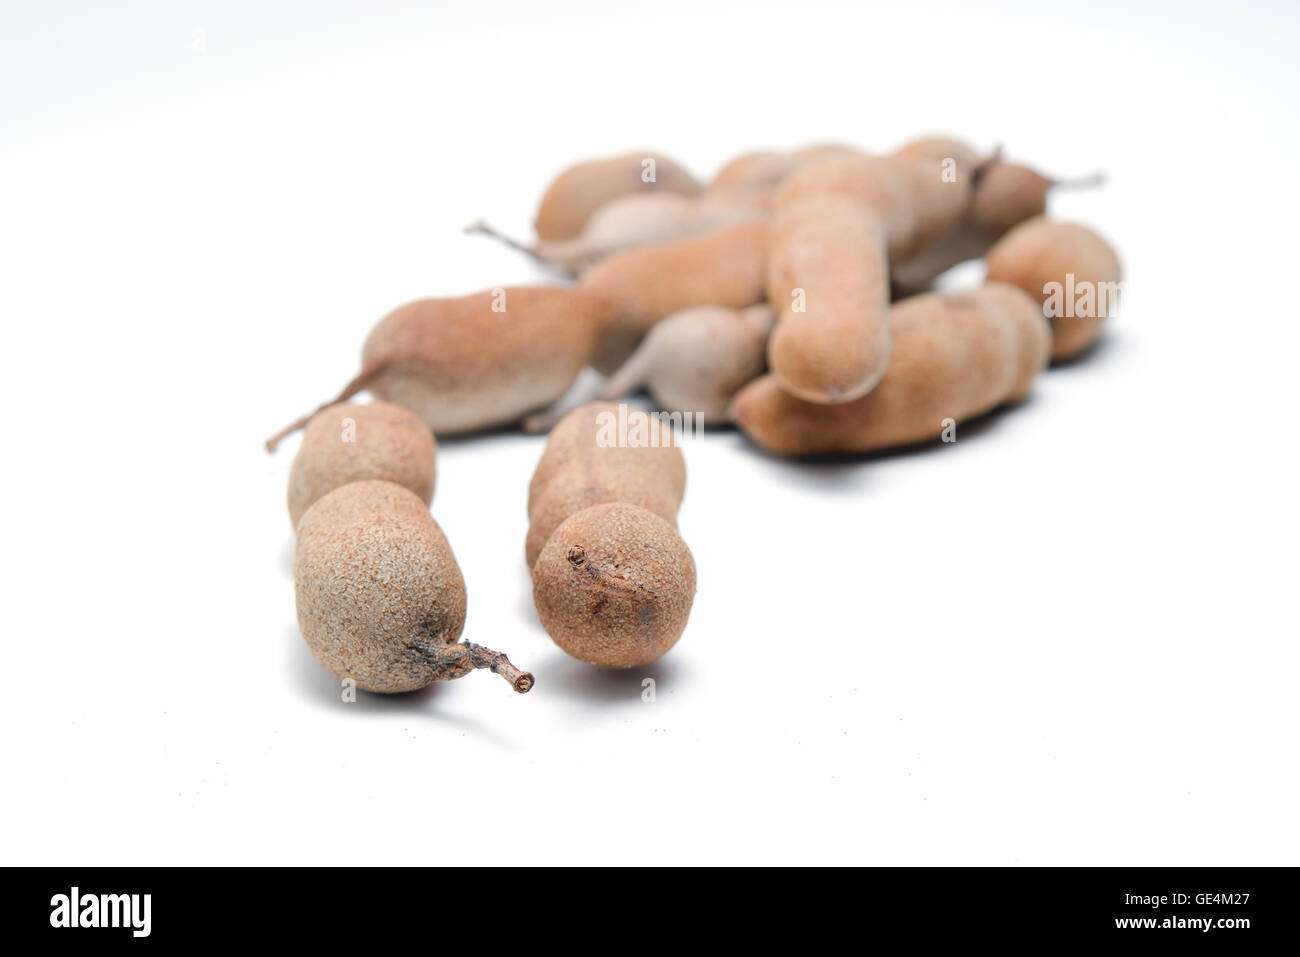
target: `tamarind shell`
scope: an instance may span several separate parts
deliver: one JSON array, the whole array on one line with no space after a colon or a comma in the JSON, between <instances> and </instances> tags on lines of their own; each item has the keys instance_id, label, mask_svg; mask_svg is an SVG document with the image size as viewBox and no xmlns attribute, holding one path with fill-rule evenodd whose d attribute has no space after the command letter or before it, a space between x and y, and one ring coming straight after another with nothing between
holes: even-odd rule
<instances>
[{"instance_id":1,"label":"tamarind shell","mask_svg":"<svg viewBox=\"0 0 1300 957\"><path fill-rule=\"evenodd\" d=\"M436 441L432 433L420 418L410 411L392 403L377 402L368 404L340 403L320 411L308 422L290 470L288 486L288 505L291 521L295 528L308 507L327 493L350 482L369 480L385 480L408 488L427 505L431 501L435 482Z\"/></svg>"},{"instance_id":2,"label":"tamarind shell","mask_svg":"<svg viewBox=\"0 0 1300 957\"><path fill-rule=\"evenodd\" d=\"M525 547L527 564L531 569L556 528L571 515L593 505L616 501L639 505L673 525L685 491L685 462L671 429L656 417L631 407L624 412L630 433L643 426L648 445L600 444L602 423L621 422L618 404L593 401L568 413L553 429L529 485L528 509L530 524Z\"/></svg>"},{"instance_id":3,"label":"tamarind shell","mask_svg":"<svg viewBox=\"0 0 1300 957\"><path fill-rule=\"evenodd\" d=\"M571 516L559 525L539 556L533 572L535 606L543 626L562 650L578 659L608 668L631 668L645 665L661 657L676 644L687 624L696 588L696 567L689 549L670 522L643 508L623 501L590 507Z\"/></svg>"},{"instance_id":4,"label":"tamarind shell","mask_svg":"<svg viewBox=\"0 0 1300 957\"><path fill-rule=\"evenodd\" d=\"M464 627L467 596L462 575L444 534L419 497L406 488L387 481L363 481L340 486L309 506L298 525L295 552L295 594L299 627L308 646L320 662L339 679L352 679L361 690L390 693L412 691L438 680L458 677L473 668L468 659L460 672L428 663L420 650L455 645Z\"/></svg>"}]
</instances>

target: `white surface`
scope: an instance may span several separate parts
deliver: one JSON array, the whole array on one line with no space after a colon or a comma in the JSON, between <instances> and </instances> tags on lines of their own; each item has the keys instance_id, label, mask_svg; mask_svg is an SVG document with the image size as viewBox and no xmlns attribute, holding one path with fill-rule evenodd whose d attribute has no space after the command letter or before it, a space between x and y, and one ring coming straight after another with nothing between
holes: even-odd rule
<instances>
[{"instance_id":1,"label":"white surface","mask_svg":"<svg viewBox=\"0 0 1300 957\"><path fill-rule=\"evenodd\" d=\"M7 3L0 15L0 301L6 341L3 764L3 863L751 862L1297 864L1295 308L1296 5L1045 4L530 4L511 7L459 2L374 11L371 4L135 4L127 14L80 4ZM479 215L522 235L547 178L574 159L651 145L707 174L736 151L832 138L881 149L929 130L950 131L1063 175L1108 170L1105 190L1058 196L1053 208L1114 238L1128 269L1127 298L1103 349L1085 363L1044 376L1031 403L929 451L816 467L764 458L732 432L690 443L682 530L698 561L700 589L686 637L658 666L656 703L640 701L641 674L603 674L564 657L536 624L523 556L525 494L542 441L502 435L442 444L433 511L452 541L470 590L467 637L502 648L539 679L527 697L484 672L416 696L345 704L296 634L283 485L296 442L268 458L259 441L348 379L369 324L403 300L540 278L525 261L458 228Z\"/></svg>"}]
</instances>

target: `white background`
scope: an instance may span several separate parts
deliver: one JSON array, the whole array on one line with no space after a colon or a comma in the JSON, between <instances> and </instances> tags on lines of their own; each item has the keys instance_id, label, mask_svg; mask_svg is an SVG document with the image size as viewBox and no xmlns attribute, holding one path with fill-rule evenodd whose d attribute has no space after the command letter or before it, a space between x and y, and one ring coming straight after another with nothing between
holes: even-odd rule
<instances>
[{"instance_id":1,"label":"white background","mask_svg":"<svg viewBox=\"0 0 1300 957\"><path fill-rule=\"evenodd\" d=\"M5 4L0 15L0 300L4 356L3 863L195 863L794 862L1054 864L1297 864L1296 371L1300 345L1295 304L1296 4L970 3L519 3L363 3ZM800 465L763 456L733 431L690 442L682 530L698 561L699 593L682 643L644 673L602 673L562 655L537 624L523 552L526 489L542 440L504 434L441 443L434 508L468 581L467 638L504 649L539 680L526 697L484 672L412 696L345 703L296 632L284 487L296 440L269 458L260 440L349 379L370 324L401 301L545 278L516 255L458 229L480 215L523 235L546 180L575 159L646 147L669 151L703 176L743 149L836 138L883 150L930 131L951 132L1064 176L1106 169L1105 189L1055 197L1054 212L1090 223L1116 241L1130 280L1122 312L1089 360L1043 376L1029 404L960 431L957 444L859 461ZM642 677L658 679L656 703L641 702Z\"/></svg>"}]
</instances>

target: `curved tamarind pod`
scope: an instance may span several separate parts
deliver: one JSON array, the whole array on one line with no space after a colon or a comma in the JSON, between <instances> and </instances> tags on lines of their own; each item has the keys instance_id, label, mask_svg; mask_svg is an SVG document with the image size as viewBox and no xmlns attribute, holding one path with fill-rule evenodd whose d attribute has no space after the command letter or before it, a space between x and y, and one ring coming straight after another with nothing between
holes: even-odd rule
<instances>
[{"instance_id":1,"label":"curved tamarind pod","mask_svg":"<svg viewBox=\"0 0 1300 957\"><path fill-rule=\"evenodd\" d=\"M853 402L830 405L805 402L785 392L773 376L764 376L743 389L733 401L730 414L739 427L759 445L780 455L797 456L835 452L866 452L939 438L946 426L982 414L1007 401L1023 397L1037 372L1047 365L1051 334L1032 298L1005 284L959 295L926 294L901 301L890 310L892 358L887 372L874 390Z\"/></svg>"},{"instance_id":2,"label":"curved tamarind pod","mask_svg":"<svg viewBox=\"0 0 1300 957\"><path fill-rule=\"evenodd\" d=\"M1085 226L1036 217L1013 228L988 251L988 279L1013 284L1035 298L1051 321L1053 335L1052 360L1066 359L1082 353L1099 338L1105 319L1115 307L1122 279L1122 269L1117 253L1106 240Z\"/></svg>"},{"instance_id":3,"label":"curved tamarind pod","mask_svg":"<svg viewBox=\"0 0 1300 957\"><path fill-rule=\"evenodd\" d=\"M600 298L577 288L517 287L490 290L458 298L417 300L393 310L373 328L364 345L361 371L338 396L320 408L347 400L364 390L415 412L436 435L465 432L518 422L528 412L550 405L567 391L592 354L607 306ZM311 414L294 422L266 443L272 452L280 440L307 424Z\"/></svg>"},{"instance_id":4,"label":"curved tamarind pod","mask_svg":"<svg viewBox=\"0 0 1300 957\"><path fill-rule=\"evenodd\" d=\"M768 363L776 380L788 393L807 402L833 404L852 401L868 393L883 377L889 357L889 262L907 257L935 240L960 219L970 198L971 175L945 176L941 165L926 157L907 154L882 157L842 153L805 163L784 182L776 197L769 229L767 297L781 315L769 342Z\"/></svg>"},{"instance_id":5,"label":"curved tamarind pod","mask_svg":"<svg viewBox=\"0 0 1300 957\"><path fill-rule=\"evenodd\" d=\"M784 390L807 401L831 403L857 398L875 385L886 370L890 345L884 324L889 308L889 284L884 251L886 239L879 221L856 205L832 196L813 196L778 210L769 224L768 301L784 305L768 343L768 365Z\"/></svg>"}]
</instances>

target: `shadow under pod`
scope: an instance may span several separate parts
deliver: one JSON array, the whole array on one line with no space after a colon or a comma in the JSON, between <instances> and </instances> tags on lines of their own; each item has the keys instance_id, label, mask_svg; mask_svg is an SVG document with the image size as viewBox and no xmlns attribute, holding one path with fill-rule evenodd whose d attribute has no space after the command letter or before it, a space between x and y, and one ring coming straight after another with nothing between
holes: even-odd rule
<instances>
[{"instance_id":1,"label":"shadow under pod","mask_svg":"<svg viewBox=\"0 0 1300 957\"><path fill-rule=\"evenodd\" d=\"M319 663L308 648L297 626L293 625L286 630L290 657L289 668L295 682L305 698L318 707L332 709L345 709L352 713L369 714L397 713L416 719L430 720L470 734L501 750L514 751L520 750L513 740L502 735L494 728L467 716L447 713L436 707L443 696L445 682L437 682L418 690L396 694L383 694L356 690L354 700L345 701L343 683ZM516 695L500 678L482 670L456 680L465 681L481 680L497 686L504 698Z\"/></svg>"},{"instance_id":2,"label":"shadow under pod","mask_svg":"<svg viewBox=\"0 0 1300 957\"><path fill-rule=\"evenodd\" d=\"M744 438L742 433L736 443L766 461L783 467L786 473L800 472L802 482L810 478L830 486L850 484L856 475L858 465L893 459L926 456L946 451L948 445L937 439L866 453L834 453L791 458L767 451L756 443ZM1113 360L1116 354L1123 349L1123 334L1114 329L1108 329L1084 351L1070 358L1053 362L1042 374L1066 373ZM1002 406L958 424L958 437L962 439L978 437L993 430L1006 414L1037 402L1035 393L1031 391L1030 395L1020 402Z\"/></svg>"},{"instance_id":3,"label":"shadow under pod","mask_svg":"<svg viewBox=\"0 0 1300 957\"><path fill-rule=\"evenodd\" d=\"M435 435L439 447L453 448L470 446L493 440L515 440L521 437L531 441L545 440L545 435L534 436L524 432L516 422L504 424L465 432L442 434Z\"/></svg>"},{"instance_id":4,"label":"shadow under pod","mask_svg":"<svg viewBox=\"0 0 1300 957\"><path fill-rule=\"evenodd\" d=\"M684 667L673 660L671 652L664 658L644 666L628 669L603 668L572 658L556 647L533 671L537 679L537 690L563 697L601 703L639 705L644 703L645 679L653 679L656 698L682 687L687 673Z\"/></svg>"},{"instance_id":5,"label":"shadow under pod","mask_svg":"<svg viewBox=\"0 0 1300 957\"><path fill-rule=\"evenodd\" d=\"M526 590L519 598L518 612L522 620L535 627L540 630L540 624L533 598L533 593L531 585Z\"/></svg>"},{"instance_id":6,"label":"shadow under pod","mask_svg":"<svg viewBox=\"0 0 1300 957\"><path fill-rule=\"evenodd\" d=\"M949 443L936 439L864 453L830 453L798 457L785 457L769 451L748 440L741 441L751 453L776 466L781 474L799 483L818 482L828 486L842 485L849 488L862 479L860 466L880 462L943 454L950 452ZM1036 398L1032 394L1020 402L1003 405L981 415L958 423L957 432L960 441L977 438L994 430L1005 416L1034 403Z\"/></svg>"}]
</instances>

